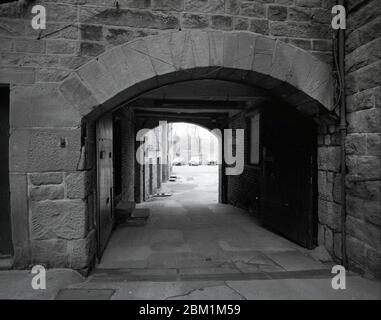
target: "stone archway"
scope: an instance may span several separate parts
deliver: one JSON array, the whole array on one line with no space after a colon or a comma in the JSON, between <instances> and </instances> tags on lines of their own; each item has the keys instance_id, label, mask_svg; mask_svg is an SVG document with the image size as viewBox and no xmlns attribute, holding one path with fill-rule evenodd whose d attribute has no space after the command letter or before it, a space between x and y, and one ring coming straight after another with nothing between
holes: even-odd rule
<instances>
[{"instance_id":1,"label":"stone archway","mask_svg":"<svg viewBox=\"0 0 381 320\"><path fill-rule=\"evenodd\" d=\"M247 32L189 31L178 31L140 39L115 47L95 58L72 73L60 86L60 90L66 99L78 108L83 116L95 117L144 92L164 85L180 81L200 79L225 79L258 86L268 90L310 116L315 117L333 110L333 80L330 66L322 62L306 51L272 38Z\"/></svg>"}]
</instances>

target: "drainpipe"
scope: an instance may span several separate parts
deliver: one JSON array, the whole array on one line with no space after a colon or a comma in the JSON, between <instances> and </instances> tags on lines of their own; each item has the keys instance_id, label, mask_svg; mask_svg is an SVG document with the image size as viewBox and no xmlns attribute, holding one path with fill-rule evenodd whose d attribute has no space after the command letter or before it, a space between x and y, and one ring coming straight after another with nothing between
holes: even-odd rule
<instances>
[{"instance_id":1,"label":"drainpipe","mask_svg":"<svg viewBox=\"0 0 381 320\"><path fill-rule=\"evenodd\" d=\"M340 99L339 103L340 107L340 123L341 145L341 222L342 244L342 265L347 268L346 236L346 193L345 189L346 173L346 154L345 143L347 131L346 112L345 78L345 29L338 29L338 69L340 80ZM346 0L338 0L336 4L346 7Z\"/></svg>"}]
</instances>

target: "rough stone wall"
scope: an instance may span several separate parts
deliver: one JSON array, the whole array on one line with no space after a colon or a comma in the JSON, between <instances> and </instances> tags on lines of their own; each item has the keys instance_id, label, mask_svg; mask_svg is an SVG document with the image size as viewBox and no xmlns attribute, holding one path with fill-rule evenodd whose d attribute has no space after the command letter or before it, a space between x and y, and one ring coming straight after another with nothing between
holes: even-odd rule
<instances>
[{"instance_id":1,"label":"rough stone wall","mask_svg":"<svg viewBox=\"0 0 381 320\"><path fill-rule=\"evenodd\" d=\"M173 0L169 1L157 0L118 0L119 8L115 8L115 0L45 0L32 2L34 4L43 4L47 10L47 29L41 32L31 28L31 7L22 7L15 2L0 5L0 40L1 44L0 82L10 82L14 84L30 84L62 81L73 70L111 47L143 36L182 29L208 29L229 31L234 30L243 30L273 36L312 52L321 59L331 61L331 47L330 10L333 0L269 0L251 1L229 0Z\"/></svg>"},{"instance_id":2,"label":"rough stone wall","mask_svg":"<svg viewBox=\"0 0 381 320\"><path fill-rule=\"evenodd\" d=\"M30 224L30 235L32 259L32 263L42 263L50 267L60 267L64 266L76 269L82 269L87 268L95 252L94 242L95 231L89 218L87 201L92 201L90 196L91 188L91 180L89 171L78 171L74 172L55 172L33 173L28 174L28 189Z\"/></svg>"},{"instance_id":3,"label":"rough stone wall","mask_svg":"<svg viewBox=\"0 0 381 320\"><path fill-rule=\"evenodd\" d=\"M347 204L347 245L349 262L352 266L374 275L381 277L381 258L380 254L381 242L380 236L381 222L381 196L380 143L381 69L380 59L381 55L381 6L378 0L367 1L349 0L348 5L348 28L346 36L346 89L348 132L346 143L347 154L346 161L348 175L346 180Z\"/></svg>"},{"instance_id":4,"label":"rough stone wall","mask_svg":"<svg viewBox=\"0 0 381 320\"><path fill-rule=\"evenodd\" d=\"M340 134L338 126L332 125L320 125L318 129L317 146L318 144L317 157L317 163L318 171L317 175L318 187L318 245L324 245L332 257L339 261L341 258L341 180L341 170L340 163L341 145Z\"/></svg>"}]
</instances>

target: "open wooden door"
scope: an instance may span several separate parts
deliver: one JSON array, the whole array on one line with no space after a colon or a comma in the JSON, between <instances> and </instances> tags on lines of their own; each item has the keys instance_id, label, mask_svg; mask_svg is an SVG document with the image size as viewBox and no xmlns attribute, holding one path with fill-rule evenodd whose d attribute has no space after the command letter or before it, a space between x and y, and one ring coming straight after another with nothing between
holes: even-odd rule
<instances>
[{"instance_id":1,"label":"open wooden door","mask_svg":"<svg viewBox=\"0 0 381 320\"><path fill-rule=\"evenodd\" d=\"M316 127L313 121L304 117L295 110L284 106L278 107L266 106L261 113L262 175L261 200L261 216L265 225L295 242L307 248L314 247L316 220L315 222L316 208L315 183L316 175L315 168L316 154Z\"/></svg>"},{"instance_id":2,"label":"open wooden door","mask_svg":"<svg viewBox=\"0 0 381 320\"><path fill-rule=\"evenodd\" d=\"M105 249L113 228L113 122L111 114L107 114L97 121L96 128L97 150L97 213L98 253L98 259L100 259L104 250Z\"/></svg>"}]
</instances>

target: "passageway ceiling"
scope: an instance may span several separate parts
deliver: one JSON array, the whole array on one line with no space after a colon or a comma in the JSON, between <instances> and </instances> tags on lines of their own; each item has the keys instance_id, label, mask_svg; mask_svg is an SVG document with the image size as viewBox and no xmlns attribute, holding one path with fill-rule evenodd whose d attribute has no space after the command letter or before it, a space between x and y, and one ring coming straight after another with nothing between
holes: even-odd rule
<instances>
[{"instance_id":1,"label":"passageway ceiling","mask_svg":"<svg viewBox=\"0 0 381 320\"><path fill-rule=\"evenodd\" d=\"M138 117L143 117L187 120L192 119L205 119L214 120L225 117L232 116L244 110L259 106L262 102L271 98L268 91L260 88L222 80L194 80L167 85L144 94L129 104L128 106L134 109Z\"/></svg>"}]
</instances>

